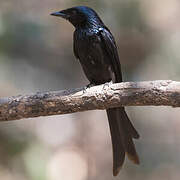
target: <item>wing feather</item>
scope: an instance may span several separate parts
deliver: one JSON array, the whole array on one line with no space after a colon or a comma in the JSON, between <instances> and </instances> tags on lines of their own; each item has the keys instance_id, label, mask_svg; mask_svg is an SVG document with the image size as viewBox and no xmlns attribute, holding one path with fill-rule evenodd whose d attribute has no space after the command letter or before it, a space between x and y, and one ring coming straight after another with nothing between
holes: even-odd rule
<instances>
[{"instance_id":1,"label":"wing feather","mask_svg":"<svg viewBox=\"0 0 180 180\"><path fill-rule=\"evenodd\" d=\"M109 56L112 67L112 71L113 70L115 74L116 82L122 82L122 78L121 67L118 54L117 47L114 39L113 36L110 31L106 28L100 28L99 30L99 34L101 38L103 49L105 50L107 55Z\"/></svg>"}]
</instances>

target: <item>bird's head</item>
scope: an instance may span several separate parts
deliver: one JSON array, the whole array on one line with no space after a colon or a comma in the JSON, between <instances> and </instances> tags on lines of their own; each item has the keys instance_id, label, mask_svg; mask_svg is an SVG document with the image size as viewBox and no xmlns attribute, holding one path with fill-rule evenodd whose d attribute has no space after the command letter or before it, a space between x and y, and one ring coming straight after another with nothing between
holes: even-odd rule
<instances>
[{"instance_id":1,"label":"bird's head","mask_svg":"<svg viewBox=\"0 0 180 180\"><path fill-rule=\"evenodd\" d=\"M76 6L78 7L74 7L67 9L52 13L51 14L51 15L56 16L62 17L63 18L67 20L72 23L75 27L82 26L88 23L94 23L98 22L96 23L101 23L103 24L101 20L95 11L91 8L84 6Z\"/></svg>"}]
</instances>

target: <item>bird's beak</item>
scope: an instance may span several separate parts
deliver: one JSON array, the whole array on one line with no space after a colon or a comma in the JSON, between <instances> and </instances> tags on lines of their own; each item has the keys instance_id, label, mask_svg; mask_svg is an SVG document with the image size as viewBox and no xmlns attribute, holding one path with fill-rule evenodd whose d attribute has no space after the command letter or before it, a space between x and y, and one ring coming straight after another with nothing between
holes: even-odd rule
<instances>
[{"instance_id":1,"label":"bird's beak","mask_svg":"<svg viewBox=\"0 0 180 180\"><path fill-rule=\"evenodd\" d=\"M58 16L66 19L67 17L68 16L64 13L60 11L61 12L56 12L49 14L53 16Z\"/></svg>"}]
</instances>

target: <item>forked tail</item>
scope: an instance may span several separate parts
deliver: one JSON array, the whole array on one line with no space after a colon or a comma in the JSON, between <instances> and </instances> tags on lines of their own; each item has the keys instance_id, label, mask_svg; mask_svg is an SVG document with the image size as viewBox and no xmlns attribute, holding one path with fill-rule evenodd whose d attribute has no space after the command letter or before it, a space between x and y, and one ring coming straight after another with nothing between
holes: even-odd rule
<instances>
[{"instance_id":1,"label":"forked tail","mask_svg":"<svg viewBox=\"0 0 180 180\"><path fill-rule=\"evenodd\" d=\"M123 106L119 108L115 108L107 109L107 114L110 128L112 144L113 152L113 175L116 176L119 172L121 169L124 162L125 156L126 153L128 157L133 163L138 164L139 164L139 159L136 151L135 146L133 142L133 138L138 139L139 137L139 135L135 128L134 128L127 115Z\"/></svg>"}]
</instances>

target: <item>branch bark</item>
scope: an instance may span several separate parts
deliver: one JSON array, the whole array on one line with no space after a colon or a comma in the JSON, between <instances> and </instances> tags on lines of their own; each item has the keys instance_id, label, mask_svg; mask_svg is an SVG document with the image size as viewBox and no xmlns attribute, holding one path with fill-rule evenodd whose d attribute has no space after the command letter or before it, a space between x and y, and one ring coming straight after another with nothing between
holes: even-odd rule
<instances>
[{"instance_id":1,"label":"branch bark","mask_svg":"<svg viewBox=\"0 0 180 180\"><path fill-rule=\"evenodd\" d=\"M49 92L45 92L37 93L29 95L22 95L10 97L0 98L0 121L16 120L24 118L28 118L33 117L54 115L71 113L89 110L104 109L122 106L165 106L180 107L180 82L173 81L169 80L160 80L158 81L132 82L126 82L115 84L108 83L108 84L96 86L83 90L83 88L78 89L61 91Z\"/></svg>"}]
</instances>

